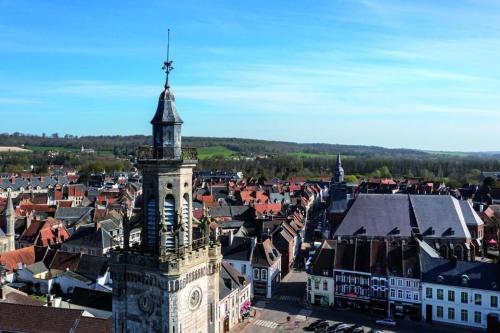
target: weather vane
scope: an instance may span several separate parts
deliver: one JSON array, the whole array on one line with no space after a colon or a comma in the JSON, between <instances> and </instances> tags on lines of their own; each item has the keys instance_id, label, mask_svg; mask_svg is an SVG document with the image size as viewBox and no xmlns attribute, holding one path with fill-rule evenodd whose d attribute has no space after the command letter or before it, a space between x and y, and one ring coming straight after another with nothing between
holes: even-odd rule
<instances>
[{"instance_id":1,"label":"weather vane","mask_svg":"<svg viewBox=\"0 0 500 333\"><path fill-rule=\"evenodd\" d=\"M168 29L167 46L167 60L165 61L163 67L161 68L165 71L166 75L165 89L168 89L169 87L169 73L174 69L173 65L172 67L173 61L169 60L169 41L170 29Z\"/></svg>"}]
</instances>

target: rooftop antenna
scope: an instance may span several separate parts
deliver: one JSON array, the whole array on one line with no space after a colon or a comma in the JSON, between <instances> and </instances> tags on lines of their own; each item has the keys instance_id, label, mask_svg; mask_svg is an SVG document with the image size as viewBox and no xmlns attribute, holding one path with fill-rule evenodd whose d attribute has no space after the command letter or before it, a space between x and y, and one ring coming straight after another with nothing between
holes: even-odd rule
<instances>
[{"instance_id":1,"label":"rooftop antenna","mask_svg":"<svg viewBox=\"0 0 500 333\"><path fill-rule=\"evenodd\" d=\"M173 61L169 60L169 43L170 29L168 29L167 42L167 59L164 63L163 67L162 68L165 72L166 74L165 89L166 91L169 87L169 73L174 69L172 65L173 63Z\"/></svg>"}]
</instances>

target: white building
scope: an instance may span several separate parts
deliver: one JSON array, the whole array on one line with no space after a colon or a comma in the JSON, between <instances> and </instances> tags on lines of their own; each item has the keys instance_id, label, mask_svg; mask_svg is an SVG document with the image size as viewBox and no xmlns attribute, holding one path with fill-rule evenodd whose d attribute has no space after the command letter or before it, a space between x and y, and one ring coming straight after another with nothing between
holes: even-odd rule
<instances>
[{"instance_id":1,"label":"white building","mask_svg":"<svg viewBox=\"0 0 500 333\"><path fill-rule=\"evenodd\" d=\"M308 272L307 286L308 300L309 303L317 305L332 306L334 305L334 279L333 275L334 261L334 246L332 240L325 240L323 243L315 257Z\"/></svg>"},{"instance_id":2,"label":"white building","mask_svg":"<svg viewBox=\"0 0 500 333\"><path fill-rule=\"evenodd\" d=\"M467 327L471 327L498 332L500 328L499 318L500 314L499 300L500 296L500 284L497 264L451 260L440 258L433 258L423 250L421 254L422 272L422 317L428 322L438 322Z\"/></svg>"}]
</instances>

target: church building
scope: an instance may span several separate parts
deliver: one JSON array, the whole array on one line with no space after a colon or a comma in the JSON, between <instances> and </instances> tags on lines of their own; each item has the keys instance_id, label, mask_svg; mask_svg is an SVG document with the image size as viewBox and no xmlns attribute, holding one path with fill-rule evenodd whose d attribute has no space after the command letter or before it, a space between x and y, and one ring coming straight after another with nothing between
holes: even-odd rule
<instances>
[{"instance_id":1,"label":"church building","mask_svg":"<svg viewBox=\"0 0 500 333\"><path fill-rule=\"evenodd\" d=\"M197 226L201 232L193 233L192 198L192 171L197 162L196 150L182 147L181 142L181 130L183 122L176 108L175 99L168 82L169 73L172 69L172 61L167 60L164 67L167 75L165 86L159 97L157 110L152 120L153 146L139 147L138 164L143 176L142 241L140 247L130 247L128 237L129 227L124 225L125 239L123 249L112 250L110 263L113 285L113 332L213 333L218 332L220 325L217 312L219 299L219 277L222 257L219 244L209 239L208 226Z\"/></svg>"}]
</instances>

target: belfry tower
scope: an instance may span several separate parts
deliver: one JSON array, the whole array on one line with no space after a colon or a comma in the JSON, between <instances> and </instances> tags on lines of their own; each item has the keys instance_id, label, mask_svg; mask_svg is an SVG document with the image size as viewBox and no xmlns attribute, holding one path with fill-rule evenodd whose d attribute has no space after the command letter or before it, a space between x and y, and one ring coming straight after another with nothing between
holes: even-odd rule
<instances>
[{"instance_id":1,"label":"belfry tower","mask_svg":"<svg viewBox=\"0 0 500 333\"><path fill-rule=\"evenodd\" d=\"M156 112L151 122L153 129L153 146L139 147L138 164L143 176L142 243L140 248L130 249L126 239L124 248L112 252L111 268L113 284L113 325L115 333L121 332L212 333L218 332L219 324L217 318L219 274L221 260L220 245L210 241L207 233L201 239L193 239L192 194L192 170L197 162L196 149L181 147L181 129L183 122L176 109L175 98L169 86L169 74L173 68L168 56L163 68L166 72L166 82L159 98Z\"/></svg>"}]
</instances>

